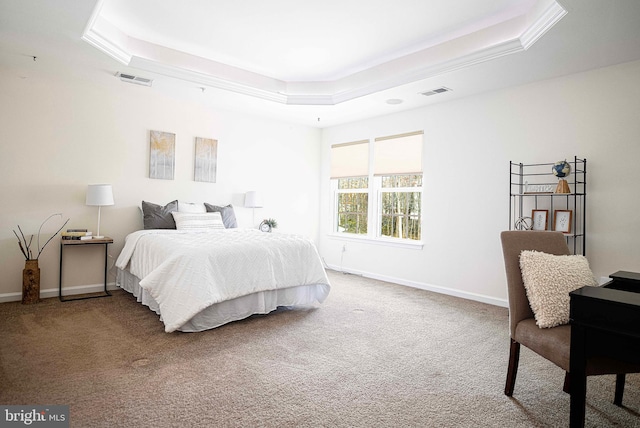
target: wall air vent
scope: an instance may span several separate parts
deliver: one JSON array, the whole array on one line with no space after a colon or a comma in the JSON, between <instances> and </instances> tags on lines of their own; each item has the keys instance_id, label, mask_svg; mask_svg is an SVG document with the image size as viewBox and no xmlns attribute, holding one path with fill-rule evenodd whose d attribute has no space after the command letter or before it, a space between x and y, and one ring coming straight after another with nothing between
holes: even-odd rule
<instances>
[{"instance_id":1,"label":"wall air vent","mask_svg":"<svg viewBox=\"0 0 640 428\"><path fill-rule=\"evenodd\" d=\"M441 87L439 88L433 89L425 92L421 92L420 94L426 96L430 96L446 92L452 91L452 89L445 87Z\"/></svg>"},{"instance_id":2,"label":"wall air vent","mask_svg":"<svg viewBox=\"0 0 640 428\"><path fill-rule=\"evenodd\" d=\"M128 74L126 74L118 72L116 75L121 80L125 82L141 85L146 86L152 86L152 81L154 80L141 77Z\"/></svg>"}]
</instances>

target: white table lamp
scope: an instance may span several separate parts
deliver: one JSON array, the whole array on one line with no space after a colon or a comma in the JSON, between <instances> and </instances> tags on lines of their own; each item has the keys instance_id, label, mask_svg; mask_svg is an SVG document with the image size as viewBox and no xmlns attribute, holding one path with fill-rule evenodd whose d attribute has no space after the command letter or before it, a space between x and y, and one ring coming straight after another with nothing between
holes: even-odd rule
<instances>
[{"instance_id":1,"label":"white table lamp","mask_svg":"<svg viewBox=\"0 0 640 428\"><path fill-rule=\"evenodd\" d=\"M245 207L252 208L252 227L255 226L255 208L259 208L263 207L261 196L257 191L250 191L245 194Z\"/></svg>"},{"instance_id":2,"label":"white table lamp","mask_svg":"<svg viewBox=\"0 0 640 428\"><path fill-rule=\"evenodd\" d=\"M101 206L107 206L114 205L114 201L112 187L110 184L96 184L92 185L88 185L86 196L86 205L91 206L98 206L98 221L97 234L93 237L99 239L105 238L100 234L100 224Z\"/></svg>"}]
</instances>

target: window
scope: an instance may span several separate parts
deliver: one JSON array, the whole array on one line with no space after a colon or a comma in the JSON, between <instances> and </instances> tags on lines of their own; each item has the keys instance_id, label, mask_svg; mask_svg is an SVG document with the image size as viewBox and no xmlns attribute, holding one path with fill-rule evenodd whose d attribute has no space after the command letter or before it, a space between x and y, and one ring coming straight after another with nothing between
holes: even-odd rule
<instances>
[{"instance_id":1,"label":"window","mask_svg":"<svg viewBox=\"0 0 640 428\"><path fill-rule=\"evenodd\" d=\"M331 146L331 175L333 198L334 233L365 237L375 239L421 241L422 175L422 153L423 133L421 132L378 138L371 144L366 140Z\"/></svg>"},{"instance_id":2,"label":"window","mask_svg":"<svg viewBox=\"0 0 640 428\"><path fill-rule=\"evenodd\" d=\"M364 140L332 146L331 176L335 190L335 199L334 203L336 216L334 232L366 235L368 230L369 172L369 140Z\"/></svg>"},{"instance_id":3,"label":"window","mask_svg":"<svg viewBox=\"0 0 640 428\"><path fill-rule=\"evenodd\" d=\"M359 177L357 178L344 178L338 179L337 202L337 231L341 233L367 234L368 227L368 177Z\"/></svg>"},{"instance_id":4,"label":"window","mask_svg":"<svg viewBox=\"0 0 640 428\"><path fill-rule=\"evenodd\" d=\"M421 215L422 183L422 175L392 175L381 177L380 230L380 235L388 237L417 240L421 240Z\"/></svg>"}]
</instances>

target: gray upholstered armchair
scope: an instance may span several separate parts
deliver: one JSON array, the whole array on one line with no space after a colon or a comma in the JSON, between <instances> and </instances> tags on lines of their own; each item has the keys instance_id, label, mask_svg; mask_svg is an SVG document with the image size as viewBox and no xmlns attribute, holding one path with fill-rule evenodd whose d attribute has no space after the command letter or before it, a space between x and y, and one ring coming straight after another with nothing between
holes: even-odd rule
<instances>
[{"instance_id":1,"label":"gray upholstered armchair","mask_svg":"<svg viewBox=\"0 0 640 428\"><path fill-rule=\"evenodd\" d=\"M570 346L571 326L568 324L550 328L538 328L524 288L519 261L522 250L534 250L555 255L566 255L570 253L564 236L561 232L541 231L503 231L501 236L508 290L510 335L511 339L509 362L505 390L506 396L512 396L517 373L521 344L565 370L564 392L569 392L570 378ZM621 406L624 389L625 374L639 371L637 367L611 360L600 360L587 362L587 375L617 374L614 404Z\"/></svg>"}]
</instances>

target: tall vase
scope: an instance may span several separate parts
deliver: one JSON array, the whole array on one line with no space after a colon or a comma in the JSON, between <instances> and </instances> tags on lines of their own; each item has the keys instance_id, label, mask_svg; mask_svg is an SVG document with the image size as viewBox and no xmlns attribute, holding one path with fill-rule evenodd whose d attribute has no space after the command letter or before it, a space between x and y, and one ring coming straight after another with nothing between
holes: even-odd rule
<instances>
[{"instance_id":1,"label":"tall vase","mask_svg":"<svg viewBox=\"0 0 640 428\"><path fill-rule=\"evenodd\" d=\"M22 304L29 304L38 303L40 299L40 270L37 259L33 260L26 260L23 272Z\"/></svg>"}]
</instances>

